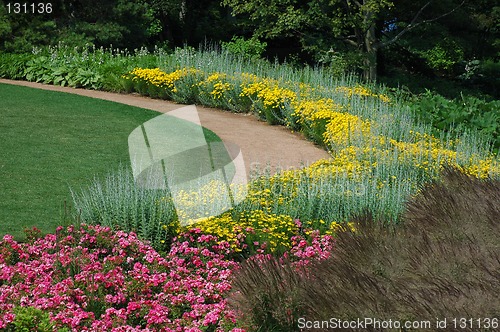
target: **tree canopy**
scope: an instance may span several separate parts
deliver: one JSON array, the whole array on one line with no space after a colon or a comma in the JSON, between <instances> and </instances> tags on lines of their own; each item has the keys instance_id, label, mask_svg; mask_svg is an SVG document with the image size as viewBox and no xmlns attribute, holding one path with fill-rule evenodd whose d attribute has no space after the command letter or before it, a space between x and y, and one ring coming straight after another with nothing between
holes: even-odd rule
<instances>
[{"instance_id":1,"label":"tree canopy","mask_svg":"<svg viewBox=\"0 0 500 332\"><path fill-rule=\"evenodd\" d=\"M496 0L416 0L412 1L394 0L227 0L100 0L52 0L52 12L45 14L21 13L8 13L6 0L0 0L0 51L15 52L30 52L34 46L49 45L62 41L71 46L91 43L98 46L134 49L143 46L159 45L170 48L186 44L196 46L203 41L226 42L236 36L260 40L268 44L266 56L273 57L282 53L290 59L296 52L302 62L338 67L339 71L357 69L368 79L375 79L378 74L387 74L394 66L415 73L448 77L480 77L475 67L478 61L498 71L500 54L500 6Z\"/></svg>"}]
</instances>

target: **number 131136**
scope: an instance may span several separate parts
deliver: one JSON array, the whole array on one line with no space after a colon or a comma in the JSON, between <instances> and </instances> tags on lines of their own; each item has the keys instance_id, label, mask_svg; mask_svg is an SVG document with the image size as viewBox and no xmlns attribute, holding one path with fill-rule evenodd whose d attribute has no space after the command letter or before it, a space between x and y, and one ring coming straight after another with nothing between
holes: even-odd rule
<instances>
[{"instance_id":1,"label":"number 131136","mask_svg":"<svg viewBox=\"0 0 500 332\"><path fill-rule=\"evenodd\" d=\"M8 14L14 13L12 14L48 14L52 13L52 3L30 3L32 4L26 3L19 3L7 3L6 6Z\"/></svg>"}]
</instances>

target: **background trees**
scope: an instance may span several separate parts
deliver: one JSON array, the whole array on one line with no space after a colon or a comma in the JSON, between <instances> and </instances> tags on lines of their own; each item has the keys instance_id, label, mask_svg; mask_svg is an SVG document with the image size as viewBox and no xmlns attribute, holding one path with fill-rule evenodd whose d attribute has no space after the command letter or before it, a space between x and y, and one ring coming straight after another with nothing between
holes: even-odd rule
<instances>
[{"instance_id":1,"label":"background trees","mask_svg":"<svg viewBox=\"0 0 500 332\"><path fill-rule=\"evenodd\" d=\"M97 46L126 48L131 49L155 45L170 48L186 44L197 47L203 41L226 42L237 36L267 42L266 56L293 59L301 64L320 64L328 67L334 75L351 69L362 73L366 79L393 80L404 83L407 75L421 75L430 79L441 78L458 80L474 88L479 87L497 95L499 83L495 78L500 76L500 7L495 0L416 0L412 1L394 0L221 0L137 0L53 0L53 13L43 15L7 13L6 0L0 0L0 51L15 52L31 52L33 46L48 45L63 41L70 46L91 43Z\"/></svg>"},{"instance_id":2,"label":"background trees","mask_svg":"<svg viewBox=\"0 0 500 332\"><path fill-rule=\"evenodd\" d=\"M396 43L400 47L393 48L388 52L395 53L399 58L398 48L424 60L428 66L441 74L449 74L456 64L478 57L495 54L495 40L498 40L498 7L494 7L491 1L483 1L479 3L469 3L463 0L430 1L426 0L407 1L343 0L316 0L307 2L296 0L223 0L224 4L231 7L236 15L245 14L254 26L256 36L269 39L288 37L299 40L303 50L312 54L316 59L325 61L324 54L328 52L346 54L353 53L358 56L352 57L363 70L365 79L376 80L379 58L378 52ZM487 9L493 7L493 11L486 15ZM473 52L478 49L483 51Z\"/></svg>"}]
</instances>

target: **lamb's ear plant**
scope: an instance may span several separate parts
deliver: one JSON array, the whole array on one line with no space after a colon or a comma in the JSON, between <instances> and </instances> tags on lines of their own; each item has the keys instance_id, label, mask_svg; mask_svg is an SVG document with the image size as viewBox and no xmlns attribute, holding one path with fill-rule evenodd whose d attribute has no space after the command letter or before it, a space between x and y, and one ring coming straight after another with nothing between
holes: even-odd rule
<instances>
[{"instance_id":1,"label":"lamb's ear plant","mask_svg":"<svg viewBox=\"0 0 500 332\"><path fill-rule=\"evenodd\" d=\"M131 170L121 166L117 171L109 173L105 178L95 178L91 185L86 188L71 191L73 199L75 214L81 222L106 226L123 230L136 232L142 239L147 240L158 250L167 250L173 237L177 236L178 226L177 215L168 189L149 189L136 185Z\"/></svg>"}]
</instances>

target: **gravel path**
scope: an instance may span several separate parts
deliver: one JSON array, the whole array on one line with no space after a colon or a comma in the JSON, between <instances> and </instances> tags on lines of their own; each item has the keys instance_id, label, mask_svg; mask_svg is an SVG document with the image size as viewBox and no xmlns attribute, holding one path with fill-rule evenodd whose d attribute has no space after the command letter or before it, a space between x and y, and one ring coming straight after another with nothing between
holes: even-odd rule
<instances>
[{"instance_id":1,"label":"gravel path","mask_svg":"<svg viewBox=\"0 0 500 332\"><path fill-rule=\"evenodd\" d=\"M250 114L239 114L201 106L196 106L200 117L201 125L213 131L224 141L238 145L241 149L245 161L246 169L248 174L258 166L263 167L269 164L271 172L281 169L299 168L304 165L308 165L319 159L329 157L327 152L306 139L298 133L293 133L281 126L272 126ZM164 113L186 106L167 101L149 98L133 94L122 94L91 90L77 89L31 82L0 79L0 83L12 84L53 91L58 91L111 101L153 110Z\"/></svg>"}]
</instances>

